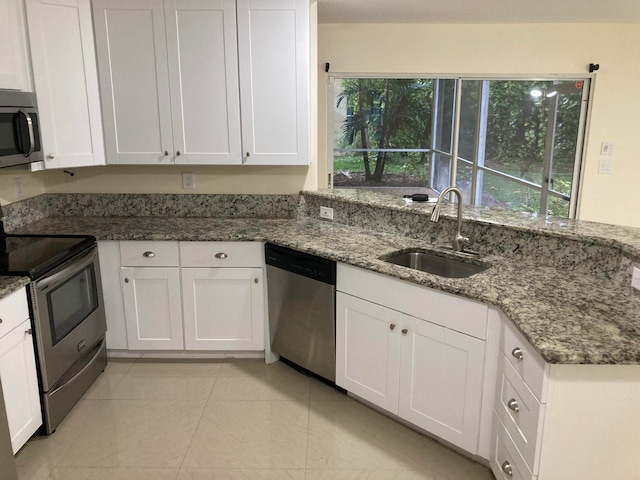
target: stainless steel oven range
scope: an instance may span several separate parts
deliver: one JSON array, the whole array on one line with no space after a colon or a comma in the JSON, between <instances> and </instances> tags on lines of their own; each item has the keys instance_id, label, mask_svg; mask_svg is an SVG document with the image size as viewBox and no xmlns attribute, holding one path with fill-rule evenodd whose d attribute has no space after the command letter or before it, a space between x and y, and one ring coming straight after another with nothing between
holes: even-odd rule
<instances>
[{"instance_id":1,"label":"stainless steel oven range","mask_svg":"<svg viewBox=\"0 0 640 480\"><path fill-rule=\"evenodd\" d=\"M37 355L37 361L45 430L47 434L52 432L104 369L107 363L105 340L106 325L96 238L89 236L4 235L0 236L0 275L20 275L29 276L28 295Z\"/></svg>"}]
</instances>

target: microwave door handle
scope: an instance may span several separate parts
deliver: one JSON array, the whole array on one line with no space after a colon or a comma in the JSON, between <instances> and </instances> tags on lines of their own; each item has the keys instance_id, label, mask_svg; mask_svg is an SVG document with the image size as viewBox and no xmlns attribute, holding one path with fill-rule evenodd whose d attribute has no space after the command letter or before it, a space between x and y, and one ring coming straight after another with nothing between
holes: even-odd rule
<instances>
[{"instance_id":1,"label":"microwave door handle","mask_svg":"<svg viewBox=\"0 0 640 480\"><path fill-rule=\"evenodd\" d=\"M27 125L28 132L29 136L29 141L30 145L28 151L23 153L25 157L30 156L33 152L35 148L35 138L32 119L28 113L23 110L19 110L18 114L19 113L24 115Z\"/></svg>"},{"instance_id":2,"label":"microwave door handle","mask_svg":"<svg viewBox=\"0 0 640 480\"><path fill-rule=\"evenodd\" d=\"M36 282L36 288L40 290L44 290L51 286L60 282L72 276L76 273L80 271L93 262L96 254L95 249L92 248L90 251L74 261L71 265L59 271Z\"/></svg>"}]
</instances>

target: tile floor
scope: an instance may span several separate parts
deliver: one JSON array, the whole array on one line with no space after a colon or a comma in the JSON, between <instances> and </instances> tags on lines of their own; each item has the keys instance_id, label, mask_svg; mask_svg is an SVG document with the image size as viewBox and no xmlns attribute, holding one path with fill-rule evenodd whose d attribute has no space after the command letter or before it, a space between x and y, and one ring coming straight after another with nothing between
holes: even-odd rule
<instances>
[{"instance_id":1,"label":"tile floor","mask_svg":"<svg viewBox=\"0 0 640 480\"><path fill-rule=\"evenodd\" d=\"M15 456L21 480L346 480L489 480L493 478L486 468L466 459L321 383L279 362L269 366L258 360L231 360L216 362L160 362L111 360L107 369L51 437L35 437Z\"/></svg>"}]
</instances>

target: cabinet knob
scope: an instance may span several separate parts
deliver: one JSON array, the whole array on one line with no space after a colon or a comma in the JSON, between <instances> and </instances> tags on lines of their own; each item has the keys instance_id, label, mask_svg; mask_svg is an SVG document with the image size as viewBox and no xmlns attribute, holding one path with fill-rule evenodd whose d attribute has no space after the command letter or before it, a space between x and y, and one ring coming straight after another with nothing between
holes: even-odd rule
<instances>
[{"instance_id":1,"label":"cabinet knob","mask_svg":"<svg viewBox=\"0 0 640 480\"><path fill-rule=\"evenodd\" d=\"M169 154L169 152L168 151L164 151L164 156L168 156Z\"/></svg>"},{"instance_id":2,"label":"cabinet knob","mask_svg":"<svg viewBox=\"0 0 640 480\"><path fill-rule=\"evenodd\" d=\"M390 324L390 330L394 330L396 326L395 324Z\"/></svg>"},{"instance_id":3,"label":"cabinet knob","mask_svg":"<svg viewBox=\"0 0 640 480\"><path fill-rule=\"evenodd\" d=\"M507 403L507 407L513 411L515 412L519 412L519 407L518 403L516 399L510 399Z\"/></svg>"},{"instance_id":4,"label":"cabinet knob","mask_svg":"<svg viewBox=\"0 0 640 480\"><path fill-rule=\"evenodd\" d=\"M220 253L215 254L215 258L220 259L225 259L227 258L227 254L222 252L218 252Z\"/></svg>"},{"instance_id":5,"label":"cabinet knob","mask_svg":"<svg viewBox=\"0 0 640 480\"><path fill-rule=\"evenodd\" d=\"M124 281L125 283L129 283L129 279L127 278L125 278Z\"/></svg>"},{"instance_id":6,"label":"cabinet knob","mask_svg":"<svg viewBox=\"0 0 640 480\"><path fill-rule=\"evenodd\" d=\"M150 251L147 251L143 253L143 256L146 258L152 258L156 256L154 252Z\"/></svg>"},{"instance_id":7,"label":"cabinet knob","mask_svg":"<svg viewBox=\"0 0 640 480\"><path fill-rule=\"evenodd\" d=\"M52 160L56 157L55 156L54 154L48 154L47 157L47 159Z\"/></svg>"},{"instance_id":8,"label":"cabinet knob","mask_svg":"<svg viewBox=\"0 0 640 480\"><path fill-rule=\"evenodd\" d=\"M511 353L513 357L514 357L519 360L522 360L523 358L523 351L518 347L517 347L513 349Z\"/></svg>"},{"instance_id":9,"label":"cabinet knob","mask_svg":"<svg viewBox=\"0 0 640 480\"><path fill-rule=\"evenodd\" d=\"M180 150L179 152L178 150L176 153L176 156L180 156L181 154Z\"/></svg>"},{"instance_id":10,"label":"cabinet knob","mask_svg":"<svg viewBox=\"0 0 640 480\"><path fill-rule=\"evenodd\" d=\"M27 329L25 333L28 335L32 335L32 329L30 328L28 329Z\"/></svg>"},{"instance_id":11,"label":"cabinet knob","mask_svg":"<svg viewBox=\"0 0 640 480\"><path fill-rule=\"evenodd\" d=\"M254 283L257 283L255 284L259 283L259 279L257 278L255 278L254 281Z\"/></svg>"},{"instance_id":12,"label":"cabinet knob","mask_svg":"<svg viewBox=\"0 0 640 480\"><path fill-rule=\"evenodd\" d=\"M501 469L505 474L509 476L513 476L513 471L512 467L508 461L506 461L501 464Z\"/></svg>"},{"instance_id":13,"label":"cabinet knob","mask_svg":"<svg viewBox=\"0 0 640 480\"><path fill-rule=\"evenodd\" d=\"M246 152L246 157L250 157L250 152Z\"/></svg>"},{"instance_id":14,"label":"cabinet knob","mask_svg":"<svg viewBox=\"0 0 640 480\"><path fill-rule=\"evenodd\" d=\"M408 333L408 329L404 328L406 329L402 329L401 331L403 335L406 335Z\"/></svg>"},{"instance_id":15,"label":"cabinet knob","mask_svg":"<svg viewBox=\"0 0 640 480\"><path fill-rule=\"evenodd\" d=\"M0 324L4 323L3 322L3 320L1 317L0 319Z\"/></svg>"}]
</instances>

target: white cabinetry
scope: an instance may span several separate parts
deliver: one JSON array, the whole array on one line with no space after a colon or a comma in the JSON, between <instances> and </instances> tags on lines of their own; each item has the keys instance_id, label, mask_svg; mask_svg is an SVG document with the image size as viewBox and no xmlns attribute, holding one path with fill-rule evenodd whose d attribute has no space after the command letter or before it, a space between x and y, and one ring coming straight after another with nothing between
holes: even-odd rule
<instances>
[{"instance_id":1,"label":"white cabinetry","mask_svg":"<svg viewBox=\"0 0 640 480\"><path fill-rule=\"evenodd\" d=\"M9 89L31 91L29 64L27 50L23 4L22 0L0 0L0 89Z\"/></svg>"},{"instance_id":2,"label":"white cabinetry","mask_svg":"<svg viewBox=\"0 0 640 480\"><path fill-rule=\"evenodd\" d=\"M264 346L264 309L262 243L204 242L181 242L180 247L184 314L185 346L186 350L262 350Z\"/></svg>"},{"instance_id":3,"label":"white cabinetry","mask_svg":"<svg viewBox=\"0 0 640 480\"><path fill-rule=\"evenodd\" d=\"M303 0L238 0L238 19L235 0L95 0L94 7L97 48L102 90L108 163L127 164L242 164L308 164L309 158L309 46L308 3ZM242 130L240 119L240 103L243 108ZM239 61L238 43L241 49Z\"/></svg>"},{"instance_id":4,"label":"white cabinetry","mask_svg":"<svg viewBox=\"0 0 640 480\"><path fill-rule=\"evenodd\" d=\"M181 301L180 292L180 276L178 264L178 242L122 242L121 247L122 271L121 269L128 345L129 349L138 350L182 350L184 346L183 342Z\"/></svg>"},{"instance_id":5,"label":"white cabinetry","mask_svg":"<svg viewBox=\"0 0 640 480\"><path fill-rule=\"evenodd\" d=\"M107 320L107 347L112 350L260 351L264 349L265 310L264 301L264 273L263 244L259 242L182 242L160 241L121 241L99 243Z\"/></svg>"},{"instance_id":6,"label":"white cabinetry","mask_svg":"<svg viewBox=\"0 0 640 480\"><path fill-rule=\"evenodd\" d=\"M485 369L485 340L487 336L487 307L483 305L343 265L339 265L337 279L336 348L336 383L349 391L474 454L478 453L483 381ZM385 306L373 303L384 299Z\"/></svg>"},{"instance_id":7,"label":"white cabinetry","mask_svg":"<svg viewBox=\"0 0 640 480\"><path fill-rule=\"evenodd\" d=\"M0 375L13 451L15 453L20 449L42 424L40 401L35 360L34 346L25 290L21 289L0 300Z\"/></svg>"},{"instance_id":8,"label":"white cabinetry","mask_svg":"<svg viewBox=\"0 0 640 480\"><path fill-rule=\"evenodd\" d=\"M105 164L101 116L91 14L90 0L26 0L28 25L35 89L37 94L44 156L44 168L64 168Z\"/></svg>"},{"instance_id":9,"label":"white cabinetry","mask_svg":"<svg viewBox=\"0 0 640 480\"><path fill-rule=\"evenodd\" d=\"M500 313L502 321L501 358L495 400L494 430L490 463L495 476L500 480L524 479L531 480L552 480L563 478L586 480L600 480L606 478L621 480L636 480L640 471L640 457L638 451L640 416L638 412L638 399L640 395L640 365L576 365L546 364L506 317Z\"/></svg>"},{"instance_id":10,"label":"white cabinetry","mask_svg":"<svg viewBox=\"0 0 640 480\"><path fill-rule=\"evenodd\" d=\"M240 82L242 113L242 140L246 165L307 165L309 161L309 6L308 0L238 0L238 45L240 57Z\"/></svg>"}]
</instances>

